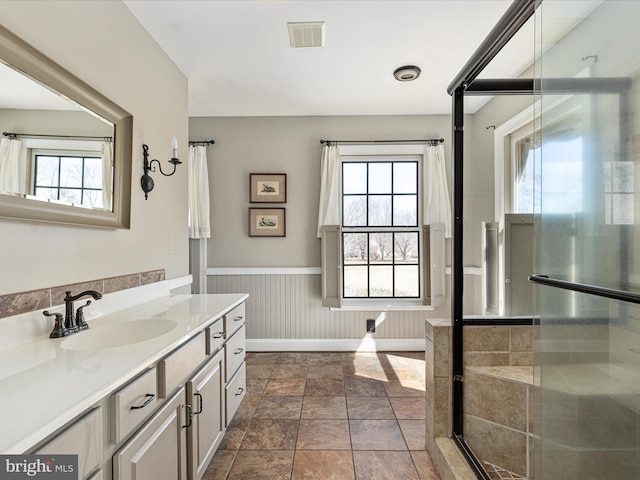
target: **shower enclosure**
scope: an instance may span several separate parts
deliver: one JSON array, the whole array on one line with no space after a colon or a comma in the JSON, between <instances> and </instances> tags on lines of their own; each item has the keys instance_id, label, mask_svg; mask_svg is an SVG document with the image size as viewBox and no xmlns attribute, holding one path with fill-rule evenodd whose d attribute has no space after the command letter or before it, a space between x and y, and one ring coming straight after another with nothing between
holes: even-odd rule
<instances>
[{"instance_id":1,"label":"shower enclosure","mask_svg":"<svg viewBox=\"0 0 640 480\"><path fill-rule=\"evenodd\" d=\"M640 310L637 305L640 299L640 238L636 240L639 215L634 169L640 157L640 98L637 91L640 72L640 34L637 23L640 16L640 2L620 1L584 2L544 0L537 13L540 55L537 68L540 79L541 137L536 173L540 181L539 209L536 228L537 256L535 281L539 322L538 356L539 414L539 457L533 477L543 479L592 480L608 478L639 479L640 471ZM548 39L556 25L566 19L567 9L583 7L585 12L569 33L560 39ZM566 91L560 95L554 89L557 82L566 82Z\"/></svg>"},{"instance_id":2,"label":"shower enclosure","mask_svg":"<svg viewBox=\"0 0 640 480\"><path fill-rule=\"evenodd\" d=\"M481 479L502 478L486 470L495 466L534 480L567 480L640 479L640 242L635 239L640 221L640 203L635 192L635 166L640 159L640 28L640 1L517 0L449 87L453 100L453 189L454 201L453 274L453 435ZM473 94L496 95L529 95L532 99L530 142L520 166L525 169L531 191L533 247L529 280L533 291L531 315L472 318L464 313L463 291L468 292L463 269L467 236L474 206L463 208L464 188L463 172L469 168L463 152L464 96ZM533 78L484 80L477 76L530 17L535 17L535 66ZM524 352L527 344L533 347L530 366L509 360ZM478 362L478 352L488 353L488 344L501 345L495 355ZM483 218L492 233L503 218ZM498 283L494 275L491 286L495 292Z\"/></svg>"}]
</instances>

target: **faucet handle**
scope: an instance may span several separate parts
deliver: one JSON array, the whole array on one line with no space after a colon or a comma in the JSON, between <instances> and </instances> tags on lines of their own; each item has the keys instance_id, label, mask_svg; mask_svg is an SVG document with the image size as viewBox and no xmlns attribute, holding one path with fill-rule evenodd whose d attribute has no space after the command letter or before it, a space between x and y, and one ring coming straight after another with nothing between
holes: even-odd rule
<instances>
[{"instance_id":1,"label":"faucet handle","mask_svg":"<svg viewBox=\"0 0 640 480\"><path fill-rule=\"evenodd\" d=\"M68 334L68 330L64 327L63 316L61 313L54 312L50 312L46 310L42 312L44 316L55 316L55 322L54 327L49 336L51 338L58 338L66 336Z\"/></svg>"},{"instance_id":2,"label":"faucet handle","mask_svg":"<svg viewBox=\"0 0 640 480\"><path fill-rule=\"evenodd\" d=\"M91 304L93 302L89 299L85 304L77 308L75 318L75 323L79 330L83 330L89 328L89 326L86 322L84 318L84 315L83 308Z\"/></svg>"}]
</instances>

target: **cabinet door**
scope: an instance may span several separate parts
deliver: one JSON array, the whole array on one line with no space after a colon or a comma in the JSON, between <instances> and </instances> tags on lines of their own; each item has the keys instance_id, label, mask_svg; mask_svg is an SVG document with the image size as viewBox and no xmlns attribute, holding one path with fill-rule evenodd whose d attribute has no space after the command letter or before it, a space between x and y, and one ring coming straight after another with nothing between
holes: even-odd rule
<instances>
[{"instance_id":1,"label":"cabinet door","mask_svg":"<svg viewBox=\"0 0 640 480\"><path fill-rule=\"evenodd\" d=\"M199 480L203 475L224 435L224 384L223 371L224 353L221 349L187 384L187 398L193 409L193 421L188 433L188 452L189 464L188 475L190 480Z\"/></svg>"},{"instance_id":2,"label":"cabinet door","mask_svg":"<svg viewBox=\"0 0 640 480\"><path fill-rule=\"evenodd\" d=\"M71 426L63 432L59 434L51 441L37 451L38 454L73 454L78 455L78 471L79 478L83 478L96 467L101 458L103 450L102 408L96 408L78 420Z\"/></svg>"},{"instance_id":3,"label":"cabinet door","mask_svg":"<svg viewBox=\"0 0 640 480\"><path fill-rule=\"evenodd\" d=\"M186 453L186 426L190 416L189 407L184 406L185 390L183 386L165 404L113 457L113 480L186 480L187 476Z\"/></svg>"}]
</instances>

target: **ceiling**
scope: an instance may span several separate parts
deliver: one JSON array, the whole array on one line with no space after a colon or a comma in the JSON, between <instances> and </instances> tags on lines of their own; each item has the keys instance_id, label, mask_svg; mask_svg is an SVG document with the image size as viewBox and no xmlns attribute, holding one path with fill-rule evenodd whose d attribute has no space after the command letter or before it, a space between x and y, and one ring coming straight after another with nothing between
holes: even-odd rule
<instances>
[{"instance_id":1,"label":"ceiling","mask_svg":"<svg viewBox=\"0 0 640 480\"><path fill-rule=\"evenodd\" d=\"M452 101L445 89L509 6L512 0L415 0L411 1L361 0L244 0L176 1L123 0L127 6L188 79L190 116L260 116L450 114ZM533 55L533 29L528 26L485 71L482 76L504 78L517 76L532 63ZM292 48L289 44L287 22L309 22L326 21L326 42L324 47L308 48ZM392 77L395 68L408 64L418 65L423 72L414 82L399 82ZM487 99L469 98L465 103L470 114L478 109Z\"/></svg>"}]
</instances>

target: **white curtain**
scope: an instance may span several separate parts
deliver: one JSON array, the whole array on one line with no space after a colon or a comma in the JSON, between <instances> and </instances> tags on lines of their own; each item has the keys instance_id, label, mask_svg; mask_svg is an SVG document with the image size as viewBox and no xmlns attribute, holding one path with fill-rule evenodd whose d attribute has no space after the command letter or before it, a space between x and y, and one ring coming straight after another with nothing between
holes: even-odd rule
<instances>
[{"instance_id":1,"label":"white curtain","mask_svg":"<svg viewBox=\"0 0 640 480\"><path fill-rule=\"evenodd\" d=\"M334 225L340 225L340 156L338 146L323 146L321 161L321 183L318 221L317 238L321 238L321 230L323 226Z\"/></svg>"},{"instance_id":2,"label":"white curtain","mask_svg":"<svg viewBox=\"0 0 640 480\"><path fill-rule=\"evenodd\" d=\"M426 147L426 158L423 170L424 179L423 184L425 188L423 209L425 225L440 224L444 225L446 238L451 238L451 209L450 198L446 174L444 148L442 144Z\"/></svg>"},{"instance_id":3,"label":"white curtain","mask_svg":"<svg viewBox=\"0 0 640 480\"><path fill-rule=\"evenodd\" d=\"M0 192L7 194L24 194L28 193L27 177L27 150L19 139L2 138L0 141Z\"/></svg>"},{"instance_id":4,"label":"white curtain","mask_svg":"<svg viewBox=\"0 0 640 480\"><path fill-rule=\"evenodd\" d=\"M113 207L111 203L113 196L113 141L104 141L101 146L102 172L102 207L106 210L113 210Z\"/></svg>"},{"instance_id":5,"label":"white curtain","mask_svg":"<svg viewBox=\"0 0 640 480\"><path fill-rule=\"evenodd\" d=\"M206 146L189 146L188 171L189 218L188 224L189 230L189 237L193 239L209 238L211 236L210 225L210 205L207 162Z\"/></svg>"}]
</instances>

